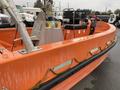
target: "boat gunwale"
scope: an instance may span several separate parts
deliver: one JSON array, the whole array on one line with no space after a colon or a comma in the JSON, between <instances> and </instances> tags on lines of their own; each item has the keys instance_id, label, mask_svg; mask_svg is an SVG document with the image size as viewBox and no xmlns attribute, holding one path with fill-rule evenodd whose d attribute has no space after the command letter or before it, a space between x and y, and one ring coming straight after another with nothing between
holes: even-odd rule
<instances>
[{"instance_id":1,"label":"boat gunwale","mask_svg":"<svg viewBox=\"0 0 120 90\"><path fill-rule=\"evenodd\" d=\"M12 57L7 59L2 61L3 60L0 60L0 64L2 64L12 62L18 59L21 59L26 57L33 56L37 54L39 54L53 50L58 49L69 46L75 44L82 42L84 42L92 39L97 38L108 35L109 34L114 33L116 30L115 26L112 25L107 23L108 24L110 28L107 30L100 33L92 34L94 35L80 37L69 40L61 41L57 42L44 45L39 46L37 47L42 48L40 50L30 53L26 54L22 54L17 51L10 52L8 49L9 53L10 54L14 56ZM17 57L13 57L16 55L17 55ZM5 46L1 47L4 48L4 47Z\"/></svg>"}]
</instances>

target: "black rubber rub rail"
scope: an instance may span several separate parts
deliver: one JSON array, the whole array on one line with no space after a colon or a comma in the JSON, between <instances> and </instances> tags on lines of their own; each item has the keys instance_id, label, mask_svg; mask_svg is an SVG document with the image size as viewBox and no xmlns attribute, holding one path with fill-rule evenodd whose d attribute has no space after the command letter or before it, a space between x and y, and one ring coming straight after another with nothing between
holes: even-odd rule
<instances>
[{"instance_id":1,"label":"black rubber rub rail","mask_svg":"<svg viewBox=\"0 0 120 90\"><path fill-rule=\"evenodd\" d=\"M104 55L111 49L114 47L117 41L116 41L112 43L109 47L97 54L92 56L91 58L87 59L83 62L80 63L76 66L70 69L65 72L58 75L54 78L53 79L48 81L48 82L42 84L37 88L32 90L49 90L55 86L62 82L68 78L82 69L89 64L93 62L99 58Z\"/></svg>"}]
</instances>

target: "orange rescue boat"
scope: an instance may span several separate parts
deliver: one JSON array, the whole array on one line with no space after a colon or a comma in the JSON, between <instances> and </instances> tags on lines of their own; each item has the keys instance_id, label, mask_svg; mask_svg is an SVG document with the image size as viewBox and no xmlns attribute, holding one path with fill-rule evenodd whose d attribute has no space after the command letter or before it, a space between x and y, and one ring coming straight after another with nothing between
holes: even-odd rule
<instances>
[{"instance_id":1,"label":"orange rescue boat","mask_svg":"<svg viewBox=\"0 0 120 90\"><path fill-rule=\"evenodd\" d=\"M68 30L63 30L64 34L64 36L67 40L51 43L39 46L41 50L26 54L19 53L20 48L21 49L25 47L24 46L21 40L16 41L16 42L13 47L13 45L15 29L14 28L0 29L0 89L6 88L9 90L26 90L30 89L41 90L46 90L50 89L55 90L60 90L64 88L64 90L68 90L69 89L89 74L103 62L107 56L107 52L115 45L116 41L116 28L112 25L108 24L104 22L98 22L95 34L91 35L88 35L89 31L89 27L84 34L83 34L82 30L76 30L72 31ZM19 39L19 34L17 34L17 39ZM30 29L27 31L31 32L31 28L27 28Z\"/></svg>"},{"instance_id":2,"label":"orange rescue boat","mask_svg":"<svg viewBox=\"0 0 120 90\"><path fill-rule=\"evenodd\" d=\"M89 24L86 30L72 30L62 29L64 30L49 28L45 29L45 22L44 14L38 15L38 20L34 23L40 23L35 26L34 25L33 30L37 30L36 27L39 28L37 32L33 33L32 28L28 28L28 33L23 23L15 9L15 5L12 2L12 0L0 0L0 3L8 12L11 15L18 26L18 28L19 34L15 28L0 29L0 90L51 90L60 90L65 89L63 90L68 90L81 80L87 76L89 74L95 69L106 59L108 51L110 51L115 45L117 41L116 34L116 29L114 26L104 22L97 22L97 26L94 34L93 35L89 35L90 31L90 26ZM29 38L31 37L28 36L32 34L32 36L37 34L40 39L41 43L35 47L38 42L38 40L34 37ZM42 34L40 33L43 32Z\"/></svg>"}]
</instances>

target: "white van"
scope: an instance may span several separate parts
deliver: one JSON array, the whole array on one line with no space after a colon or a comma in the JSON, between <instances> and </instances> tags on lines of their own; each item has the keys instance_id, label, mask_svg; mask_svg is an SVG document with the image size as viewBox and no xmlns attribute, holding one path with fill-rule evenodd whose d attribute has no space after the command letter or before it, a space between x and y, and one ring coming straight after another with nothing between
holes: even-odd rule
<instances>
[{"instance_id":1,"label":"white van","mask_svg":"<svg viewBox=\"0 0 120 90\"><path fill-rule=\"evenodd\" d=\"M33 14L28 13L24 12L24 10L22 6L18 5L16 5L16 9L17 7L19 14L20 12L20 15L23 20L23 21L26 25L27 26L33 26L35 18L35 15Z\"/></svg>"},{"instance_id":2,"label":"white van","mask_svg":"<svg viewBox=\"0 0 120 90\"><path fill-rule=\"evenodd\" d=\"M31 14L35 16L40 12L41 12L43 11L39 8L27 7L23 7L24 12L27 13Z\"/></svg>"},{"instance_id":3,"label":"white van","mask_svg":"<svg viewBox=\"0 0 120 90\"><path fill-rule=\"evenodd\" d=\"M0 12L0 28L5 28L10 27L10 17L8 15L2 14Z\"/></svg>"},{"instance_id":4,"label":"white van","mask_svg":"<svg viewBox=\"0 0 120 90\"><path fill-rule=\"evenodd\" d=\"M120 16L115 14L111 14L108 22L115 25L116 27L120 27Z\"/></svg>"}]
</instances>

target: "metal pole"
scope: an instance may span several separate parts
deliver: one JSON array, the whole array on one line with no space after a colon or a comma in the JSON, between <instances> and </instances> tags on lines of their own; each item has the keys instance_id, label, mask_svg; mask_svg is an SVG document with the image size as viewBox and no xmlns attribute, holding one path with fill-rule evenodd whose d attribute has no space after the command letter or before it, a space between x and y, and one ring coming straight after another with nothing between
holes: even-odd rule
<instances>
[{"instance_id":1,"label":"metal pole","mask_svg":"<svg viewBox=\"0 0 120 90\"><path fill-rule=\"evenodd\" d=\"M68 8L70 8L69 1L68 3Z\"/></svg>"},{"instance_id":2,"label":"metal pole","mask_svg":"<svg viewBox=\"0 0 120 90\"><path fill-rule=\"evenodd\" d=\"M16 8L13 2L9 0L8 1L4 0L0 0L0 4L2 5L2 8L5 8L15 21L18 25L18 30L20 34L20 35L22 38L26 48L26 50L28 53L33 51L34 49L35 51L35 48L31 40L31 38L30 38L26 28L23 22L22 21L22 20L19 15L17 11L16 12Z\"/></svg>"},{"instance_id":3,"label":"metal pole","mask_svg":"<svg viewBox=\"0 0 120 90\"><path fill-rule=\"evenodd\" d=\"M27 7L29 7L29 2L27 2Z\"/></svg>"},{"instance_id":4,"label":"metal pole","mask_svg":"<svg viewBox=\"0 0 120 90\"><path fill-rule=\"evenodd\" d=\"M46 0L44 0L44 4L43 4L45 15L46 13Z\"/></svg>"},{"instance_id":5,"label":"metal pole","mask_svg":"<svg viewBox=\"0 0 120 90\"><path fill-rule=\"evenodd\" d=\"M59 1L59 11L61 11L61 1Z\"/></svg>"}]
</instances>

